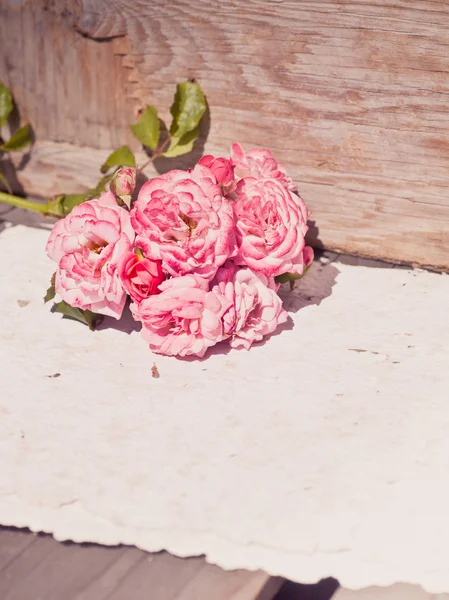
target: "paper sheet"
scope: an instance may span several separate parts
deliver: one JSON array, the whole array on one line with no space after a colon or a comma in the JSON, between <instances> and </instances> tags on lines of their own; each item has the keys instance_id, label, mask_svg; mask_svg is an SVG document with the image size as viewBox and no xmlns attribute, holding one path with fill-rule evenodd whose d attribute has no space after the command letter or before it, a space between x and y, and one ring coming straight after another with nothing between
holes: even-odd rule
<instances>
[{"instance_id":1,"label":"paper sheet","mask_svg":"<svg viewBox=\"0 0 449 600\"><path fill-rule=\"evenodd\" d=\"M215 350L204 360L180 360L151 355L130 318L122 325L108 318L102 330L92 333L84 326L52 313L42 299L54 268L43 252L48 231L16 225L0 232L0 469L0 523L50 532L58 539L132 544L153 552L164 548L179 556L203 554L224 568L259 568L306 584L331 575L350 588L405 582L419 584L432 592L449 591L449 311L449 276L401 269L352 266L339 261L323 266L318 263L294 291L282 290L292 319L281 332L248 352ZM151 378L153 361L161 378Z\"/></svg>"}]
</instances>

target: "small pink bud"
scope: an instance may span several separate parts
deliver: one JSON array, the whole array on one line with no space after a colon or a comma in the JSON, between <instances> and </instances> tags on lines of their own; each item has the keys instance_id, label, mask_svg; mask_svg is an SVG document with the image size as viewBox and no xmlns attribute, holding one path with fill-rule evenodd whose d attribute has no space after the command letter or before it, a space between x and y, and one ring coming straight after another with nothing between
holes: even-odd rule
<instances>
[{"instance_id":1,"label":"small pink bud","mask_svg":"<svg viewBox=\"0 0 449 600\"><path fill-rule=\"evenodd\" d=\"M230 194L235 190L236 186L234 179L234 168L230 160L223 157L216 158L211 155L204 155L198 163L210 169L215 177L217 183L222 189L224 194Z\"/></svg>"},{"instance_id":2,"label":"small pink bud","mask_svg":"<svg viewBox=\"0 0 449 600\"><path fill-rule=\"evenodd\" d=\"M119 197L128 196L132 196L135 190L136 186L136 169L134 168L127 167L118 170L114 176L110 184L110 189L115 195Z\"/></svg>"}]
</instances>

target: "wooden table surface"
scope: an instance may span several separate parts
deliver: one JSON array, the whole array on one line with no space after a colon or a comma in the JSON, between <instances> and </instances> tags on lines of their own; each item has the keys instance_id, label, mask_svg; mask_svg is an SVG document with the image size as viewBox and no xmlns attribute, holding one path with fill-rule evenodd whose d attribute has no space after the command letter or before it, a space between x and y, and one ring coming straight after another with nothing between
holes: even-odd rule
<instances>
[{"instance_id":1,"label":"wooden table surface","mask_svg":"<svg viewBox=\"0 0 449 600\"><path fill-rule=\"evenodd\" d=\"M228 572L209 564L202 557L183 559L175 557L165 552L150 554L133 547L105 547L93 544L59 543L49 536L11 528L0 528L0 600L272 600L284 581L261 572L236 571Z\"/></svg>"},{"instance_id":2,"label":"wooden table surface","mask_svg":"<svg viewBox=\"0 0 449 600\"><path fill-rule=\"evenodd\" d=\"M59 543L48 535L0 526L0 600L449 600L449 594L428 594L418 586L398 584L385 588L373 587L358 591L351 591L338 588L338 581L330 578L313 585L298 584L270 576L263 572L235 571L225 571L218 567L207 563L202 557L181 559L164 552L150 554L136 548L127 546L109 547L92 544Z\"/></svg>"}]
</instances>

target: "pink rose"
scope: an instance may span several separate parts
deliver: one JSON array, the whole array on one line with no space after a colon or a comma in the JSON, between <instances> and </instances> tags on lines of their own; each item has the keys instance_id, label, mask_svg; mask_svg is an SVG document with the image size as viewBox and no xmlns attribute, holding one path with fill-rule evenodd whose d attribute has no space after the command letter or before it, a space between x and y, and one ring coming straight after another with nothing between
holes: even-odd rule
<instances>
[{"instance_id":1,"label":"pink rose","mask_svg":"<svg viewBox=\"0 0 449 600\"><path fill-rule=\"evenodd\" d=\"M234 167L229 159L222 157L215 158L213 155L205 155L200 159L198 164L200 164L210 169L215 177L217 183L223 191L224 195L230 194L235 190L236 186L234 178Z\"/></svg>"},{"instance_id":2,"label":"pink rose","mask_svg":"<svg viewBox=\"0 0 449 600\"><path fill-rule=\"evenodd\" d=\"M159 286L166 278L162 270L162 263L159 261L152 261L131 251L123 255L119 263L118 269L123 288L129 294L133 301L138 303L152 295L160 293Z\"/></svg>"},{"instance_id":3,"label":"pink rose","mask_svg":"<svg viewBox=\"0 0 449 600\"><path fill-rule=\"evenodd\" d=\"M249 177L238 181L234 210L236 219L237 241L240 248L236 262L246 265L256 272L261 272L269 278L288 272L302 274L304 266L303 248L305 244L304 237L308 229L307 224L308 212L302 199L287 189L276 179L257 179Z\"/></svg>"},{"instance_id":4,"label":"pink rose","mask_svg":"<svg viewBox=\"0 0 449 600\"><path fill-rule=\"evenodd\" d=\"M259 149L255 148L245 153L243 149L238 143L234 142L231 147L231 162L234 167L237 179L241 179L247 177L277 179L286 187L291 191L296 191L297 187L293 183L291 178L287 175L285 166L281 163L278 163L268 149Z\"/></svg>"},{"instance_id":5,"label":"pink rose","mask_svg":"<svg viewBox=\"0 0 449 600\"><path fill-rule=\"evenodd\" d=\"M137 242L149 259L162 261L163 269L175 277L191 273L210 279L214 276L217 270L227 259L235 254L235 226L232 205L223 195L211 171L202 165L198 165L190 172L174 170L159 177L146 182L142 187L131 212L131 221L137 234Z\"/></svg>"},{"instance_id":6,"label":"pink rose","mask_svg":"<svg viewBox=\"0 0 449 600\"><path fill-rule=\"evenodd\" d=\"M72 306L110 316L120 319L126 300L126 293L122 286L117 268L118 261L122 255L130 250L134 239L134 232L131 226L129 214L126 210L118 206L115 197L111 192L106 192L98 199L88 201L74 208L69 215L56 223L50 235L46 248L47 255L58 264L55 282L56 291L62 299Z\"/></svg>"},{"instance_id":7,"label":"pink rose","mask_svg":"<svg viewBox=\"0 0 449 600\"><path fill-rule=\"evenodd\" d=\"M262 273L256 274L247 268L238 269L230 260L225 266L219 269L216 276L212 292L225 296L232 304L223 316L224 330L224 335L228 337L231 346L235 348L242 347L249 349L253 342L259 341L265 336L275 331L279 324L283 323L288 319L288 314L282 307L282 302L276 292L279 286L273 280L266 277Z\"/></svg>"},{"instance_id":8,"label":"pink rose","mask_svg":"<svg viewBox=\"0 0 449 600\"><path fill-rule=\"evenodd\" d=\"M195 355L199 357L203 357L207 349L223 339L223 329L222 316L230 306L230 302L223 296L209 291L209 284L204 278L194 275L188 275L167 280L159 286L161 293L143 300L139 305L132 304L131 309L136 320L141 321L143 325L142 332L143 337L149 344L151 350L157 353L173 356L177 355L182 356Z\"/></svg>"}]
</instances>

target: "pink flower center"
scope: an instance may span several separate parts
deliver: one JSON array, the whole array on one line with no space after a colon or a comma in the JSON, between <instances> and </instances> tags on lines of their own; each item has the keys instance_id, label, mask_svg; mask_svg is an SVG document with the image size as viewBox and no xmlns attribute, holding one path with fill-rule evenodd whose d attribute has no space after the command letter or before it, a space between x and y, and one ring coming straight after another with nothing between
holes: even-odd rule
<instances>
[{"instance_id":1,"label":"pink flower center","mask_svg":"<svg viewBox=\"0 0 449 600\"><path fill-rule=\"evenodd\" d=\"M175 195L171 195L162 202L155 201L151 203L145 212L152 222L153 226L157 227L161 233L161 240L169 242L175 242L182 246L187 245L194 239L202 239L206 237L210 225L210 218L207 212L198 207L192 206L194 203L193 198L191 203L187 201L180 202Z\"/></svg>"},{"instance_id":2,"label":"pink flower center","mask_svg":"<svg viewBox=\"0 0 449 600\"><path fill-rule=\"evenodd\" d=\"M267 200L263 204L259 196L254 196L245 207L246 216L251 223L251 234L263 239L268 246L280 243L280 235L279 228L282 227L282 222L275 202L271 200Z\"/></svg>"},{"instance_id":3,"label":"pink flower center","mask_svg":"<svg viewBox=\"0 0 449 600\"><path fill-rule=\"evenodd\" d=\"M196 221L192 218L180 212L179 214L179 218L187 225L188 229L188 237L191 237L193 232L194 232L198 225L198 221Z\"/></svg>"},{"instance_id":4,"label":"pink flower center","mask_svg":"<svg viewBox=\"0 0 449 600\"><path fill-rule=\"evenodd\" d=\"M102 241L97 243L90 240L86 245L87 248L92 252L96 254L101 254L102 250L108 245L106 241Z\"/></svg>"}]
</instances>

